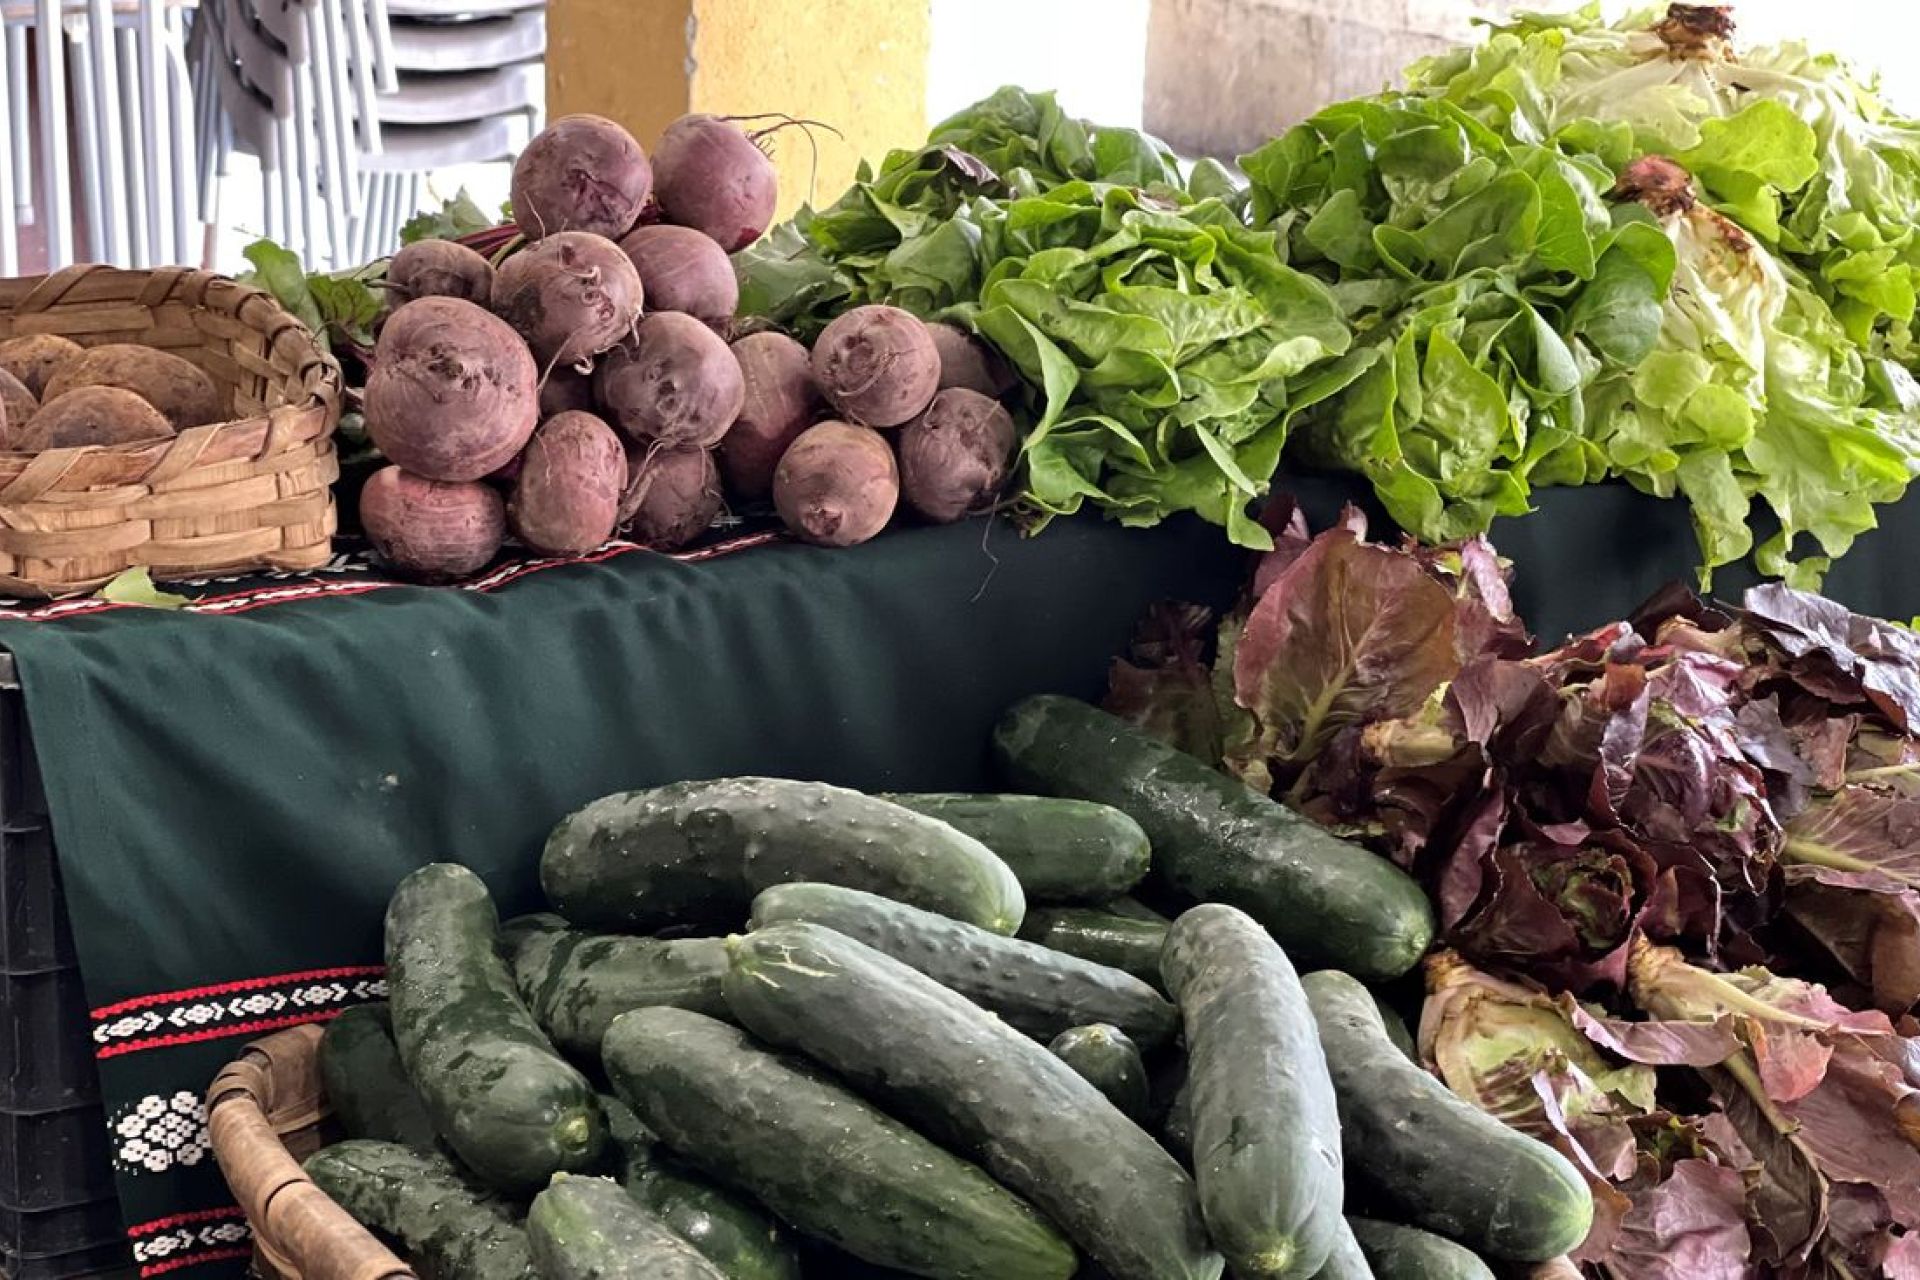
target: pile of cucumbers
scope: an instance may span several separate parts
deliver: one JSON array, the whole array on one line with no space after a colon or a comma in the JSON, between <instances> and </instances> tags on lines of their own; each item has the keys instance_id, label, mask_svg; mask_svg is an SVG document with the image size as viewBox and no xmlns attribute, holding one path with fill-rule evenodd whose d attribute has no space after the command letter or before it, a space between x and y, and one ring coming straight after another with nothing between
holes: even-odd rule
<instances>
[{"instance_id":1,"label":"pile of cucumbers","mask_svg":"<svg viewBox=\"0 0 1920 1280\"><path fill-rule=\"evenodd\" d=\"M994 746L1016 795L868 795L820 784L753 777L686 783L604 798L563 820L547 840L539 873L553 912L500 923L484 884L458 865L427 865L399 886L385 922L390 1004L352 1010L330 1025L321 1050L326 1091L348 1138L309 1158L308 1175L357 1218L396 1244L426 1280L921 1276L945 1280L1209 1280L1213 1277L1460 1280L1491 1275L1487 1262L1545 1262L1581 1243L1592 1220L1588 1186L1565 1158L1459 1100L1399 1047L1369 986L1412 969L1432 941L1433 915L1421 889L1391 865L1088 705L1051 696L1023 701L1002 720Z\"/></svg>"}]
</instances>

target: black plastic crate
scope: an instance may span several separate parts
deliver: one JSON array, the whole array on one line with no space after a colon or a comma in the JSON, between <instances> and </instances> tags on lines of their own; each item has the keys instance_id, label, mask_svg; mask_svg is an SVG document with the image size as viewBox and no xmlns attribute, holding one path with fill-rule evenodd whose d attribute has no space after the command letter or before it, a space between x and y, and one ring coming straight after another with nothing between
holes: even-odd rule
<instances>
[{"instance_id":1,"label":"black plastic crate","mask_svg":"<svg viewBox=\"0 0 1920 1280\"><path fill-rule=\"evenodd\" d=\"M79 1250L40 1255L11 1251L0 1245L0 1275L9 1280L73 1280L78 1277L134 1277L137 1273L133 1270L130 1250L125 1240L103 1244Z\"/></svg>"},{"instance_id":2,"label":"black plastic crate","mask_svg":"<svg viewBox=\"0 0 1920 1280\"><path fill-rule=\"evenodd\" d=\"M99 1099L98 1072L88 1031L89 1019L79 969L67 968L32 974L0 974L0 1111L22 1114L64 1109ZM5 1188L0 1186L0 1203L6 1202Z\"/></svg>"},{"instance_id":3,"label":"black plastic crate","mask_svg":"<svg viewBox=\"0 0 1920 1280\"><path fill-rule=\"evenodd\" d=\"M28 1212L61 1208L115 1195L111 1171L111 1138L102 1106L92 1103L70 1108L31 1114L0 1113L0 1203Z\"/></svg>"},{"instance_id":4,"label":"black plastic crate","mask_svg":"<svg viewBox=\"0 0 1920 1280\"><path fill-rule=\"evenodd\" d=\"M36 820L14 816L0 831L0 973L27 974L74 967L77 962L49 827L44 818Z\"/></svg>"},{"instance_id":5,"label":"black plastic crate","mask_svg":"<svg viewBox=\"0 0 1920 1280\"><path fill-rule=\"evenodd\" d=\"M24 1256L49 1257L100 1248L109 1245L125 1245L124 1223L117 1197L111 1197L66 1207L36 1211L17 1210L0 1205L0 1238L12 1246L12 1251Z\"/></svg>"}]
</instances>

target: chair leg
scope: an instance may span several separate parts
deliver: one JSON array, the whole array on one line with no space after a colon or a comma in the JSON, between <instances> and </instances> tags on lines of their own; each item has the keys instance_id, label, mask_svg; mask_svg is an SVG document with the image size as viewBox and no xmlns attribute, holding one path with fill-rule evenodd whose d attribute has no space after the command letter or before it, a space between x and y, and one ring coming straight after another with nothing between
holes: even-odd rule
<instances>
[{"instance_id":1,"label":"chair leg","mask_svg":"<svg viewBox=\"0 0 1920 1280\"><path fill-rule=\"evenodd\" d=\"M68 69L73 92L72 99L78 145L74 149L80 172L76 215L85 218L85 234L77 250L86 260L100 262L116 261L107 241L108 230L115 216L104 195L102 167L113 163L112 155L101 146L97 90L95 84L96 67L84 41L75 41L66 51L69 55Z\"/></svg>"},{"instance_id":2,"label":"chair leg","mask_svg":"<svg viewBox=\"0 0 1920 1280\"><path fill-rule=\"evenodd\" d=\"M64 144L68 108L62 8L61 0L37 0L36 49L39 71L39 118L41 126L42 179L46 209L45 230L49 270L56 270L74 263L74 246L68 154Z\"/></svg>"},{"instance_id":3,"label":"chair leg","mask_svg":"<svg viewBox=\"0 0 1920 1280\"><path fill-rule=\"evenodd\" d=\"M183 11L170 8L166 14L165 66L168 77L167 107L174 150L173 156L171 190L173 211L174 246L173 261L183 264L195 260L193 192L199 169L197 126L194 120L193 80L185 55Z\"/></svg>"},{"instance_id":4,"label":"chair leg","mask_svg":"<svg viewBox=\"0 0 1920 1280\"><path fill-rule=\"evenodd\" d=\"M28 30L24 26L14 25L6 27L5 36L9 106L10 165L14 196L13 203L15 224L21 226L31 225L35 222L33 160L35 153L31 134L30 79L28 68Z\"/></svg>"},{"instance_id":5,"label":"chair leg","mask_svg":"<svg viewBox=\"0 0 1920 1280\"><path fill-rule=\"evenodd\" d=\"M132 27L111 32L118 44L117 68L129 74L116 74L112 92L115 115L123 122L119 131L126 145L118 172L126 196L118 236L130 239L130 262L142 268L155 265L155 250L150 233L152 215L145 172L152 167L154 153L152 122L142 117L137 95L130 90L123 96L120 88L131 85L139 64L138 33ZM108 0L92 0L96 4L112 9Z\"/></svg>"},{"instance_id":6,"label":"chair leg","mask_svg":"<svg viewBox=\"0 0 1920 1280\"><path fill-rule=\"evenodd\" d=\"M96 180L89 185L100 225L93 233L94 244L100 247L100 259L119 265L148 266L136 248L130 253L128 228L139 220L132 218L125 177L130 168L137 175L138 144L133 136L122 136L122 63L117 46L112 0L88 0L85 44L77 49L79 60L88 64L86 75L89 82L84 91L75 77L75 104L83 97L90 99L91 127L84 136L95 151ZM135 230L134 243L144 238Z\"/></svg>"},{"instance_id":7,"label":"chair leg","mask_svg":"<svg viewBox=\"0 0 1920 1280\"><path fill-rule=\"evenodd\" d=\"M20 275L17 226L12 214L16 206L15 165L10 161L0 161L0 276L13 277ZM13 92L10 61L0 48L0 137L12 138Z\"/></svg>"},{"instance_id":8,"label":"chair leg","mask_svg":"<svg viewBox=\"0 0 1920 1280\"><path fill-rule=\"evenodd\" d=\"M155 263L177 262L174 194L176 148L166 95L165 33L159 0L140 0L135 29L136 43L139 51L138 80L140 111L145 118L148 142L145 178L149 253Z\"/></svg>"}]
</instances>

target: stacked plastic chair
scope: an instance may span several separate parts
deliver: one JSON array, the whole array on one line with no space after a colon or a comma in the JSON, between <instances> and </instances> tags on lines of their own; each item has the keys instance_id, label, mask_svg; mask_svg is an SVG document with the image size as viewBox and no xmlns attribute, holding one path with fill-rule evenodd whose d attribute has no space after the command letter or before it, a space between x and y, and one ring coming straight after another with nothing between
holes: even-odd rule
<instances>
[{"instance_id":1,"label":"stacked plastic chair","mask_svg":"<svg viewBox=\"0 0 1920 1280\"><path fill-rule=\"evenodd\" d=\"M190 201L197 142L184 44L198 0L5 0L0 6L6 55L0 65L0 132L9 142L9 157L0 167L0 247L0 276L21 274L20 227L36 227L44 238L48 270L86 258L142 268L197 259L203 230Z\"/></svg>"},{"instance_id":2,"label":"stacked plastic chair","mask_svg":"<svg viewBox=\"0 0 1920 1280\"><path fill-rule=\"evenodd\" d=\"M235 149L258 156L265 184L265 232L315 267L345 267L389 251L403 222L421 205L425 176L437 169L507 160L536 132L544 111L545 0L206 0L192 49L198 85L219 110L203 113L202 140L215 160L203 169L203 198L212 222L224 160Z\"/></svg>"}]
</instances>

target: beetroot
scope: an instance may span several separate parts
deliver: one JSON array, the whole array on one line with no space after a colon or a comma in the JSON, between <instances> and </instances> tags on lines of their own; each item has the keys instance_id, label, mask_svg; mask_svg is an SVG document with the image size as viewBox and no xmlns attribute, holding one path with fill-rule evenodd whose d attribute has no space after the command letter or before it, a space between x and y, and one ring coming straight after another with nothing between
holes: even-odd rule
<instances>
[{"instance_id":1,"label":"beetroot","mask_svg":"<svg viewBox=\"0 0 1920 1280\"><path fill-rule=\"evenodd\" d=\"M890 520L899 498L899 481L894 455L884 438L871 429L831 420L812 426L796 440L779 463L773 482L774 504L787 527L808 541L827 546L847 546L868 540L880 532Z\"/></svg>"},{"instance_id":2,"label":"beetroot","mask_svg":"<svg viewBox=\"0 0 1920 1280\"><path fill-rule=\"evenodd\" d=\"M508 508L513 532L529 546L550 555L580 555L599 547L612 536L627 478L626 453L617 435L603 420L587 412L569 411L541 424L527 447Z\"/></svg>"},{"instance_id":3,"label":"beetroot","mask_svg":"<svg viewBox=\"0 0 1920 1280\"><path fill-rule=\"evenodd\" d=\"M815 381L829 401L850 421L873 427L893 427L912 419L927 407L939 385L941 359L925 324L906 310L882 305L865 305L849 310L828 324L814 344L811 361Z\"/></svg>"},{"instance_id":4,"label":"beetroot","mask_svg":"<svg viewBox=\"0 0 1920 1280\"><path fill-rule=\"evenodd\" d=\"M597 411L597 406L594 398L592 375L567 365L556 365L546 371L539 391L540 421L569 410Z\"/></svg>"},{"instance_id":5,"label":"beetroot","mask_svg":"<svg viewBox=\"0 0 1920 1280\"><path fill-rule=\"evenodd\" d=\"M1017 380L1011 369L999 354L956 325L945 323L933 323L926 325L940 359L939 390L959 387L996 397L1004 394L1014 386Z\"/></svg>"},{"instance_id":6,"label":"beetroot","mask_svg":"<svg viewBox=\"0 0 1920 1280\"><path fill-rule=\"evenodd\" d=\"M685 312L718 329L730 324L738 303L738 281L731 260L713 239L693 229L666 223L637 227L619 242L633 263L645 288L649 310Z\"/></svg>"},{"instance_id":7,"label":"beetroot","mask_svg":"<svg viewBox=\"0 0 1920 1280\"><path fill-rule=\"evenodd\" d=\"M709 529L724 506L719 474L710 450L633 445L628 450L629 484L622 501L621 521L631 539L656 550L674 550L695 540Z\"/></svg>"},{"instance_id":8,"label":"beetroot","mask_svg":"<svg viewBox=\"0 0 1920 1280\"><path fill-rule=\"evenodd\" d=\"M770 494L774 471L789 446L810 424L820 408L820 398L813 381L807 349L791 337L771 331L749 335L731 344L745 383L743 408L719 444L719 464L731 491L745 500L761 500Z\"/></svg>"},{"instance_id":9,"label":"beetroot","mask_svg":"<svg viewBox=\"0 0 1920 1280\"><path fill-rule=\"evenodd\" d=\"M926 411L903 429L898 442L902 493L910 507L926 519L946 524L991 504L1006 479L1016 441L1015 426L1007 410L993 397L957 387L938 392Z\"/></svg>"},{"instance_id":10,"label":"beetroot","mask_svg":"<svg viewBox=\"0 0 1920 1280\"><path fill-rule=\"evenodd\" d=\"M492 296L493 310L523 336L542 370L557 364L582 365L630 335L642 310L642 283L630 259L610 239L586 232L561 232L539 240L507 259L496 274Z\"/></svg>"},{"instance_id":11,"label":"beetroot","mask_svg":"<svg viewBox=\"0 0 1920 1280\"><path fill-rule=\"evenodd\" d=\"M449 240L425 239L402 247L389 261L386 279L402 303L419 297L440 296L454 297L485 306L490 303L495 272L488 260L467 246Z\"/></svg>"},{"instance_id":12,"label":"beetroot","mask_svg":"<svg viewBox=\"0 0 1920 1280\"><path fill-rule=\"evenodd\" d=\"M616 240L634 226L653 189L653 171L646 153L625 127L598 115L578 114L556 119L529 143L515 163L509 194L516 223L523 234L534 240L563 231L585 231Z\"/></svg>"},{"instance_id":13,"label":"beetroot","mask_svg":"<svg viewBox=\"0 0 1920 1280\"><path fill-rule=\"evenodd\" d=\"M745 395L741 369L726 343L705 325L683 313L666 311L648 314L641 322L632 341L610 351L595 372L595 391L600 404L632 439L654 441L676 447L707 448L717 443L740 413Z\"/></svg>"},{"instance_id":14,"label":"beetroot","mask_svg":"<svg viewBox=\"0 0 1920 1280\"><path fill-rule=\"evenodd\" d=\"M731 253L757 240L771 224L778 201L778 178L772 163L747 135L730 123L710 115L694 114L681 117L667 127L654 149L656 196L667 221L703 232Z\"/></svg>"},{"instance_id":15,"label":"beetroot","mask_svg":"<svg viewBox=\"0 0 1920 1280\"><path fill-rule=\"evenodd\" d=\"M364 395L364 416L369 435L389 460L424 478L447 481L478 480L506 464L530 438L538 416L537 370L526 344L506 323L476 305L453 298L439 297L410 301L391 315L378 340Z\"/></svg>"},{"instance_id":16,"label":"beetroot","mask_svg":"<svg viewBox=\"0 0 1920 1280\"><path fill-rule=\"evenodd\" d=\"M505 535L505 510L502 498L491 486L476 482L444 482L421 477L390 465L368 478L359 498L360 521L379 556L407 576L432 581L467 576L486 566L497 555Z\"/></svg>"}]
</instances>

